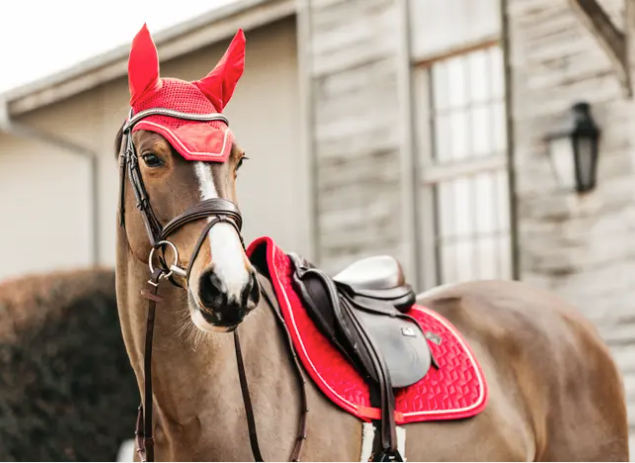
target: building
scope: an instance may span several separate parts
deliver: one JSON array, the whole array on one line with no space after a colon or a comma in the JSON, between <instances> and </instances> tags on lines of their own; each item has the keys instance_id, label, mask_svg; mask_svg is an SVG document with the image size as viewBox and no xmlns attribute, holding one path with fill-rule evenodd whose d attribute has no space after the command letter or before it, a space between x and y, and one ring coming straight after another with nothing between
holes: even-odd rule
<instances>
[{"instance_id":1,"label":"building","mask_svg":"<svg viewBox=\"0 0 635 463\"><path fill-rule=\"evenodd\" d=\"M273 236L283 248L298 251L332 272L354 259L368 254L389 253L400 257L408 276L420 290L447 282L481 278L516 278L555 291L577 305L598 325L623 371L633 427L635 423L635 269L635 175L631 124L635 118L630 80L635 9L629 0L286 0L242 0L156 36L164 74L189 79L203 75L219 56L236 28L244 27L248 40L247 70L227 111L237 137L252 159L240 176L239 191L247 241L263 233ZM112 141L127 109L126 46L63 73L4 95L7 110L0 139L0 195L13 200L0 203L0 216L13 218L0 232L3 243L25 243L4 247L0 278L18 272L92 263L113 264L117 174ZM596 189L582 195L562 189L552 171L546 137L579 99L588 102L602 131ZM39 130L79 145L65 147Z\"/></svg>"},{"instance_id":2,"label":"building","mask_svg":"<svg viewBox=\"0 0 635 463\"><path fill-rule=\"evenodd\" d=\"M127 62L129 49L127 45L61 73L3 95L7 109L0 140L0 214L5 220L0 236L8 245L0 270L0 278L16 273L97 263L114 266L116 214L119 179L114 142L116 133L126 118L128 110ZM192 80L205 76L221 56L238 28L244 27L248 36L247 59L248 67L226 112L241 146L250 154L251 167L241 171L241 182L252 188L240 190L247 239L264 232L277 237L284 245L305 252L308 242L308 192L304 185L308 170L302 163L300 131L300 108L294 1L243 0L155 36L160 55L162 75ZM289 210L295 211L295 221L288 220ZM260 228L255 224L264 222L268 225ZM278 208L267 207L275 202Z\"/></svg>"}]
</instances>

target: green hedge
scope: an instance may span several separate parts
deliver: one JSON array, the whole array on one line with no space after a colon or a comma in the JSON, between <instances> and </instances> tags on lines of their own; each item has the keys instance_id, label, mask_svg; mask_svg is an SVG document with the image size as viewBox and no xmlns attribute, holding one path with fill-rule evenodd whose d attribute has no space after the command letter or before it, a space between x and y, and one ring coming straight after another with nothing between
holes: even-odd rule
<instances>
[{"instance_id":1,"label":"green hedge","mask_svg":"<svg viewBox=\"0 0 635 463\"><path fill-rule=\"evenodd\" d=\"M0 461L113 461L123 439L132 438L139 397L136 382L123 344L116 307L114 272L109 270L83 270L30 276L0 283Z\"/></svg>"}]
</instances>

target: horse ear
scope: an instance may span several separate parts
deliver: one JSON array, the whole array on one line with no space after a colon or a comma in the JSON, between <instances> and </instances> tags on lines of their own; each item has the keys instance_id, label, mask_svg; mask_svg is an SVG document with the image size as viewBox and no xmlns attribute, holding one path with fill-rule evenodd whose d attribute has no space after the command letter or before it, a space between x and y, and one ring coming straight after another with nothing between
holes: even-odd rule
<instances>
[{"instance_id":1,"label":"horse ear","mask_svg":"<svg viewBox=\"0 0 635 463\"><path fill-rule=\"evenodd\" d=\"M128 65L128 70L130 97L130 104L133 105L143 95L149 91L156 89L160 86L158 53L155 45L152 39L146 24L144 25L134 38L132 42Z\"/></svg>"},{"instance_id":2,"label":"horse ear","mask_svg":"<svg viewBox=\"0 0 635 463\"><path fill-rule=\"evenodd\" d=\"M242 75L244 69L245 57L245 36L243 30L239 29L222 58L214 68L207 76L200 80L193 82L206 96L214 106L220 113L232 97L232 96L238 81Z\"/></svg>"}]
</instances>

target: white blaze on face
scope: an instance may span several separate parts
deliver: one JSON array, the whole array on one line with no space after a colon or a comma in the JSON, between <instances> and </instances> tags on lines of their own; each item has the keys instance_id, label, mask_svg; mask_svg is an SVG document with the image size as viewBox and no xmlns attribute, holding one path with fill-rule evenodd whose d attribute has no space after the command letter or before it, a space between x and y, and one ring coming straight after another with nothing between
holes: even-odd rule
<instances>
[{"instance_id":1,"label":"white blaze on face","mask_svg":"<svg viewBox=\"0 0 635 463\"><path fill-rule=\"evenodd\" d=\"M241 292L249 280L249 273L245 267L242 244L236 231L232 225L227 223L218 223L211 228L208 235L211 251L211 256L214 272L227 289L228 300L240 301ZM203 162L196 162L194 166L202 199L218 198L218 194L209 165Z\"/></svg>"}]
</instances>

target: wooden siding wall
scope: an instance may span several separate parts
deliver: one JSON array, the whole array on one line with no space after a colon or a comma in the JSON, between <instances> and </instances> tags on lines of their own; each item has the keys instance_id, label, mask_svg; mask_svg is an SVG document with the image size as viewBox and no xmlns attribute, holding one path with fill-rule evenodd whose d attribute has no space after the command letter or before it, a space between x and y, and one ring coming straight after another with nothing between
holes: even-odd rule
<instances>
[{"instance_id":1,"label":"wooden siding wall","mask_svg":"<svg viewBox=\"0 0 635 463\"><path fill-rule=\"evenodd\" d=\"M635 310L635 179L631 155L633 147L634 102L623 97L618 80L607 57L564 0L509 0L514 94L515 160L519 206L520 251L522 279L554 291L581 308L596 325L609 344L624 376L632 428L635 432ZM581 196L559 192L551 170L544 137L578 99L591 103L593 113L602 130L597 186L595 191ZM620 28L623 24L624 0L603 0L602 4Z\"/></svg>"},{"instance_id":2,"label":"wooden siding wall","mask_svg":"<svg viewBox=\"0 0 635 463\"><path fill-rule=\"evenodd\" d=\"M337 271L356 258L373 254L388 253L403 259L402 208L400 198L400 117L397 56L399 43L397 2L393 0L313 0L306 3L308 9L307 68L312 103L311 116L314 125L309 129L315 163L315 185L317 197L316 242L319 263L328 271Z\"/></svg>"}]
</instances>

